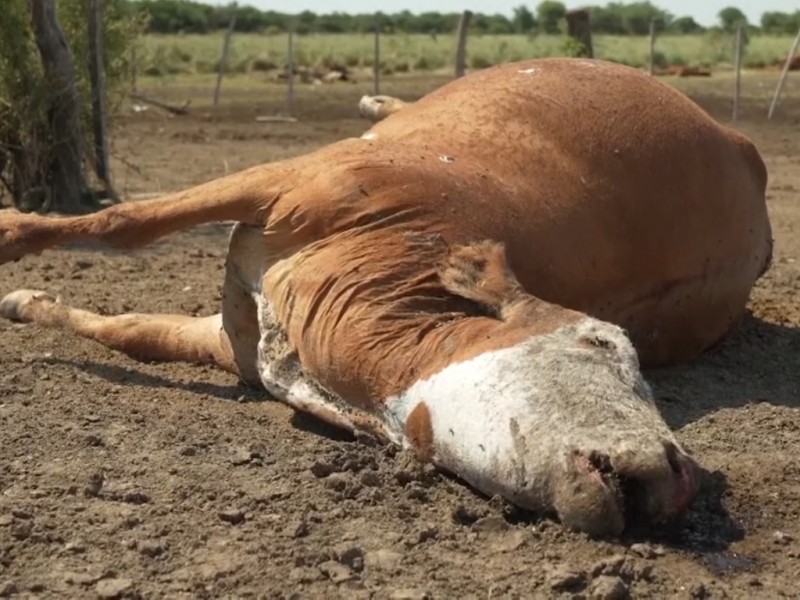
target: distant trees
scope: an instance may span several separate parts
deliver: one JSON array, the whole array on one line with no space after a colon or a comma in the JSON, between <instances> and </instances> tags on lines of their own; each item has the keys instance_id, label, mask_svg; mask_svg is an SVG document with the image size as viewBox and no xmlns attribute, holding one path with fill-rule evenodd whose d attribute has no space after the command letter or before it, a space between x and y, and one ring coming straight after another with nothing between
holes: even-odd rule
<instances>
[{"instance_id":1,"label":"distant trees","mask_svg":"<svg viewBox=\"0 0 800 600\"><path fill-rule=\"evenodd\" d=\"M514 32L519 33L527 33L531 31L536 27L537 23L536 19L531 11L524 5L520 5L513 9L513 13L512 24Z\"/></svg>"},{"instance_id":2,"label":"distant trees","mask_svg":"<svg viewBox=\"0 0 800 600\"><path fill-rule=\"evenodd\" d=\"M294 15L272 11L264 11L237 3L222 6L206 4L197 0L114 0L123 2L150 15L148 31L162 33L202 33L223 29L228 25L232 12L236 13L236 30L240 32L278 33L293 28L299 33L365 33L373 30L376 19L376 13L353 14L336 12L324 14L306 11ZM648 33L651 20L655 19L659 30L677 34L692 34L705 30L692 17L673 15L648 1L626 2L619 0L589 7L593 32L604 34L641 35ZM477 13L472 16L471 31L484 34L530 33L560 33L564 31L566 7L562 0L542 0L531 4L521 3L514 8L511 15ZM379 14L382 32L437 34L453 32L461 14L429 11L415 14L407 10L392 14ZM794 13L766 12L761 19L761 27L768 33L794 33L800 25L800 10ZM746 24L748 19L738 7L729 6L718 12L719 30L733 32L739 23Z\"/></svg>"},{"instance_id":3,"label":"distant trees","mask_svg":"<svg viewBox=\"0 0 800 600\"><path fill-rule=\"evenodd\" d=\"M544 0L537 5L537 15L542 32L550 34L557 33L561 31L562 24L566 13L566 8L563 3L555 0Z\"/></svg>"},{"instance_id":4,"label":"distant trees","mask_svg":"<svg viewBox=\"0 0 800 600\"><path fill-rule=\"evenodd\" d=\"M795 34L800 28L800 10L793 13L771 12L766 12L762 15L760 24L762 29L765 33L778 34Z\"/></svg>"},{"instance_id":5,"label":"distant trees","mask_svg":"<svg viewBox=\"0 0 800 600\"><path fill-rule=\"evenodd\" d=\"M723 8L719 11L718 16L722 30L728 32L732 32L736 30L739 25L748 25L748 20L745 14L739 9L732 6Z\"/></svg>"},{"instance_id":6,"label":"distant trees","mask_svg":"<svg viewBox=\"0 0 800 600\"><path fill-rule=\"evenodd\" d=\"M685 16L674 19L671 24L670 28L673 32L681 34L694 34L703 31L704 28L695 21L693 17Z\"/></svg>"}]
</instances>

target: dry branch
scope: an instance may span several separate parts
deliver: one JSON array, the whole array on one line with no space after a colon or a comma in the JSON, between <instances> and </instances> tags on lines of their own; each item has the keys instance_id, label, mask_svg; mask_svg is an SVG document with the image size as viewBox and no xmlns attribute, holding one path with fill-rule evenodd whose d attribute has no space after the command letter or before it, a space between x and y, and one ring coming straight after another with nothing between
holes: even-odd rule
<instances>
[{"instance_id":1,"label":"dry branch","mask_svg":"<svg viewBox=\"0 0 800 600\"><path fill-rule=\"evenodd\" d=\"M133 99L143 103L151 105L165 110L175 115L183 116L189 114L188 107L192 101L188 100L181 106L172 105L150 98L146 97L138 93L130 93L129 96Z\"/></svg>"}]
</instances>

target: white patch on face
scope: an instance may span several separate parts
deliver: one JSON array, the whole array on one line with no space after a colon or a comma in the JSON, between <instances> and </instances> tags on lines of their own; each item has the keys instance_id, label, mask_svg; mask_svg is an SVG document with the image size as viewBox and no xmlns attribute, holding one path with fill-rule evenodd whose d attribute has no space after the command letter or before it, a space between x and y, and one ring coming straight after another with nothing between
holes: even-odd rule
<instances>
[{"instance_id":1,"label":"white patch on face","mask_svg":"<svg viewBox=\"0 0 800 600\"><path fill-rule=\"evenodd\" d=\"M366 131L360 138L360 139L367 140L373 140L378 138L376 137L378 137L376 133L371 131Z\"/></svg>"},{"instance_id":2,"label":"white patch on face","mask_svg":"<svg viewBox=\"0 0 800 600\"><path fill-rule=\"evenodd\" d=\"M447 155L441 155L440 157L439 155L439 160L446 163L451 163L455 162L455 158L453 156Z\"/></svg>"},{"instance_id":3,"label":"white patch on face","mask_svg":"<svg viewBox=\"0 0 800 600\"><path fill-rule=\"evenodd\" d=\"M488 493L501 493L507 490L497 489L497 480L514 479L513 473L509 472L516 453L509 428L512 419L518 419L529 411L528 398L538 397L539 391L533 378L519 377L511 367L525 352L523 345L482 354L472 359L451 365L428 379L416 382L405 392L387 402L387 420L390 428L404 446L410 446L403 436L407 418L422 401L429 410L434 443L434 461Z\"/></svg>"},{"instance_id":4,"label":"white patch on face","mask_svg":"<svg viewBox=\"0 0 800 600\"><path fill-rule=\"evenodd\" d=\"M624 332L616 326L587 317L550 334L537 336L515 346L489 352L460 363L453 364L425 380L417 381L404 392L388 400L385 418L390 430L403 446L411 446L403 434L407 418L421 402L425 404L430 415L435 463L461 477L486 494L500 494L530 508L546 507L551 477L571 449L607 451L641 450L673 437L654 406L649 388L641 377L636 353Z\"/></svg>"},{"instance_id":5,"label":"white patch on face","mask_svg":"<svg viewBox=\"0 0 800 600\"><path fill-rule=\"evenodd\" d=\"M534 67L530 67L530 68L523 69L519 69L518 72L520 74L531 75L529 74L534 74L540 70Z\"/></svg>"}]
</instances>

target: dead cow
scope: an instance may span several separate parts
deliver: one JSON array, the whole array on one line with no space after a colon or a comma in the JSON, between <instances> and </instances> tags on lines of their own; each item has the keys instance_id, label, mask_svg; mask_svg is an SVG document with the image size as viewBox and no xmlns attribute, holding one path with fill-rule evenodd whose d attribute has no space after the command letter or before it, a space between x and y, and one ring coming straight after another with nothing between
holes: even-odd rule
<instances>
[{"instance_id":1,"label":"dead cow","mask_svg":"<svg viewBox=\"0 0 800 600\"><path fill-rule=\"evenodd\" d=\"M660 523L684 512L697 492L697 467L660 416L639 367L692 359L723 337L743 311L753 284L769 265L772 240L765 204L766 168L751 141L719 124L681 93L638 70L597 60L545 59L498 66L455 80L380 122L359 139L346 139L297 158L259 166L156 200L121 204L88 216L60 219L4 212L0 218L0 259L4 262L81 239L95 238L115 248L137 248L177 231L210 221L235 220L228 251L221 313L211 317L136 314L101 316L59 303L42 291L17 291L4 298L0 310L6 318L69 330L139 359L216 364L296 408L345 429L365 431L404 446L487 494L500 494L520 506L539 511L554 510L566 525L596 535L619 534L633 518Z\"/></svg>"}]
</instances>

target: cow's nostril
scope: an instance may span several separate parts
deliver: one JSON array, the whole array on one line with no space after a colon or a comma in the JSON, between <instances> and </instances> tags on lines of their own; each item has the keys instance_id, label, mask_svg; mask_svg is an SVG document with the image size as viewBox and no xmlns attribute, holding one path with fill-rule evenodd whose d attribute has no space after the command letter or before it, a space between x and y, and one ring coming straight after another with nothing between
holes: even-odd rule
<instances>
[{"instance_id":1,"label":"cow's nostril","mask_svg":"<svg viewBox=\"0 0 800 600\"><path fill-rule=\"evenodd\" d=\"M684 474L685 468L679 457L679 453L675 445L670 442L663 442L667 460L672 470L677 475Z\"/></svg>"},{"instance_id":2,"label":"cow's nostril","mask_svg":"<svg viewBox=\"0 0 800 600\"><path fill-rule=\"evenodd\" d=\"M588 460L592 468L603 475L609 475L613 474L614 470L611 463L610 457L606 454L597 451L593 451L588 455Z\"/></svg>"},{"instance_id":3,"label":"cow's nostril","mask_svg":"<svg viewBox=\"0 0 800 600\"><path fill-rule=\"evenodd\" d=\"M664 442L666 456L675 479L673 497L667 508L667 515L672 516L679 515L685 512L694 500L698 487L695 463L689 458L681 454L675 445L669 442Z\"/></svg>"}]
</instances>

